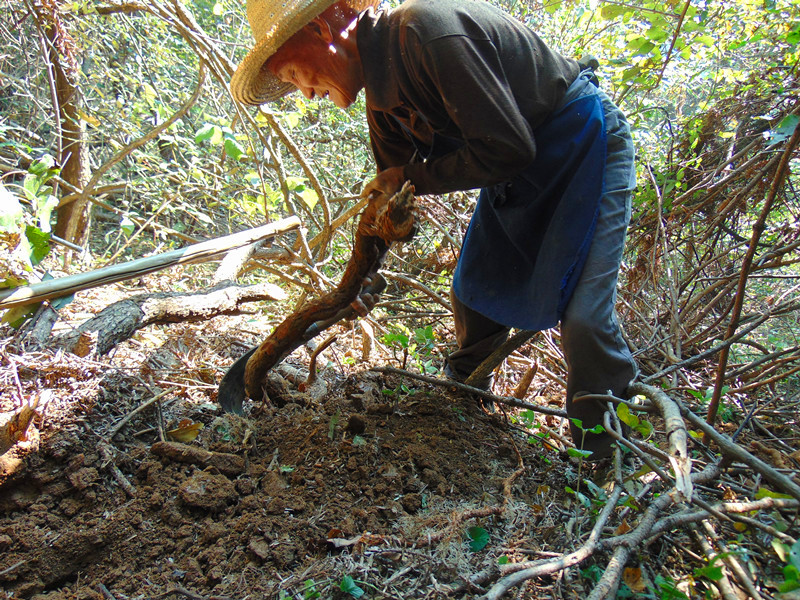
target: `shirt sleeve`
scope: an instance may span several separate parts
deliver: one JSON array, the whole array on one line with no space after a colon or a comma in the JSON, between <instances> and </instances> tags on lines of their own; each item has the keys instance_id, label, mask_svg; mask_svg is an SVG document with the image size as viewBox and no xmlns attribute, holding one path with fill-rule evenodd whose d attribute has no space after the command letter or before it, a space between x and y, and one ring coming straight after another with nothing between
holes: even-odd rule
<instances>
[{"instance_id":1,"label":"shirt sleeve","mask_svg":"<svg viewBox=\"0 0 800 600\"><path fill-rule=\"evenodd\" d=\"M410 163L414 156L416 149L411 141L401 128L390 116L385 113L368 109L367 114L371 145L378 172L382 171L390 167L402 166Z\"/></svg>"},{"instance_id":2,"label":"shirt sleeve","mask_svg":"<svg viewBox=\"0 0 800 600\"><path fill-rule=\"evenodd\" d=\"M440 102L450 121L446 130L459 132L463 143L459 149L421 163L407 164L404 169L406 177L414 183L419 193L441 193L489 186L512 178L533 161L536 155L536 146L529 123L521 113L510 82L506 78L502 62L494 45L488 40L476 40L464 35L449 35L434 40L422 46L413 36L409 36L408 65L421 90L435 102Z\"/></svg>"}]
</instances>

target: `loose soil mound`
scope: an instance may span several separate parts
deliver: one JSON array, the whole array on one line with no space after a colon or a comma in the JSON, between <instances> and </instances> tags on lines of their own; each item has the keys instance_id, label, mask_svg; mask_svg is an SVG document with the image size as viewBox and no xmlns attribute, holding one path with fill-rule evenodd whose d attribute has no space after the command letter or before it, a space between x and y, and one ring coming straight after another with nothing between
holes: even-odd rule
<instances>
[{"instance_id":1,"label":"loose soil mound","mask_svg":"<svg viewBox=\"0 0 800 600\"><path fill-rule=\"evenodd\" d=\"M473 397L455 394L446 387L415 385L365 370L327 383L330 390L317 400L290 387L277 406L256 407L246 419L222 414L213 404L167 395L160 400L165 421L185 420L184 430L204 424L199 436L186 444L158 441L156 404L136 415L110 440L115 426L136 382L131 377L105 373L77 367L78 359L53 356L41 371L45 380L69 381L79 394L50 403L37 450L20 443L6 464L0 495L0 583L12 597L83 598L157 598L179 588L178 596L248 598L307 597L354 597L340 589L348 576L372 598L447 597L458 587L467 592L466 578L494 563L514 543L542 549L550 538L561 544L566 533L556 522L560 513L544 509L545 503L562 502L565 472L572 471L555 452L528 445L501 413L490 413ZM491 536L488 545L478 553L470 550L469 528L480 525ZM96 403L80 396L97 384L102 388ZM132 487L126 492L112 473L114 464ZM33 383L26 368L22 379Z\"/></svg>"}]
</instances>

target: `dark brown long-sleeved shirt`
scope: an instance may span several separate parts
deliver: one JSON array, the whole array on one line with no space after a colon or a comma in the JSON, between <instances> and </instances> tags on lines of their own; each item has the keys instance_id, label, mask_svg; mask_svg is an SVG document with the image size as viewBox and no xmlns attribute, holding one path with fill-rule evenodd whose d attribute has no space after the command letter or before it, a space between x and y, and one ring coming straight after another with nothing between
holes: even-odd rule
<instances>
[{"instance_id":1,"label":"dark brown long-sleeved shirt","mask_svg":"<svg viewBox=\"0 0 800 600\"><path fill-rule=\"evenodd\" d=\"M364 72L368 120L373 150L379 170L404 165L404 175L414 183L417 193L441 193L489 186L512 178L530 164L537 154L533 132L560 103L566 90L579 74L578 63L549 49L534 32L510 16L480 0L408 0L394 10L363 13L358 23L357 40ZM462 142L459 148L442 153L435 149L426 161L411 162L416 149L407 132L424 145L431 145L434 133Z\"/></svg>"}]
</instances>

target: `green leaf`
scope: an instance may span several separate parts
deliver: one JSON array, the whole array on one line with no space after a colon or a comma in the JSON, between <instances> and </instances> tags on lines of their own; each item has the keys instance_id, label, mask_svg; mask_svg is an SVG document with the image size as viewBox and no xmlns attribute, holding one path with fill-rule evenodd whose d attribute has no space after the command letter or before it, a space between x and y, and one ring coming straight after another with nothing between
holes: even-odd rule
<instances>
[{"instance_id":1,"label":"green leaf","mask_svg":"<svg viewBox=\"0 0 800 600\"><path fill-rule=\"evenodd\" d=\"M771 133L771 137L768 143L770 146L784 141L793 135L795 129L800 121L800 116L791 114L793 115L788 115L783 119L780 122Z\"/></svg>"},{"instance_id":2,"label":"green leaf","mask_svg":"<svg viewBox=\"0 0 800 600\"><path fill-rule=\"evenodd\" d=\"M70 303L74 300L74 294L69 295L56 298L50 300L50 304L54 310L59 310Z\"/></svg>"},{"instance_id":3,"label":"green leaf","mask_svg":"<svg viewBox=\"0 0 800 600\"><path fill-rule=\"evenodd\" d=\"M576 497L584 508L590 509L592 505L591 501L586 495L581 492L576 491L575 494Z\"/></svg>"},{"instance_id":4,"label":"green leaf","mask_svg":"<svg viewBox=\"0 0 800 600\"><path fill-rule=\"evenodd\" d=\"M320 593L316 590L316 586L314 580L306 580L304 583L304 592L303 596L305 600L312 600L320 597Z\"/></svg>"},{"instance_id":5,"label":"green leaf","mask_svg":"<svg viewBox=\"0 0 800 600\"><path fill-rule=\"evenodd\" d=\"M712 581L719 581L723 578L722 567L720 566L713 566L709 565L704 567L698 568L694 570L694 577L699 578L704 577Z\"/></svg>"},{"instance_id":6,"label":"green leaf","mask_svg":"<svg viewBox=\"0 0 800 600\"><path fill-rule=\"evenodd\" d=\"M319 198L316 192L312 189L306 188L298 194L299 196L308 207L312 211L318 202Z\"/></svg>"},{"instance_id":7,"label":"green leaf","mask_svg":"<svg viewBox=\"0 0 800 600\"><path fill-rule=\"evenodd\" d=\"M225 137L224 147L225 153L232 159L237 161L246 156L246 154L244 150L234 138L230 137Z\"/></svg>"},{"instance_id":8,"label":"green leaf","mask_svg":"<svg viewBox=\"0 0 800 600\"><path fill-rule=\"evenodd\" d=\"M575 418L570 418L570 421L574 426L582 431L584 430L582 420Z\"/></svg>"},{"instance_id":9,"label":"green leaf","mask_svg":"<svg viewBox=\"0 0 800 600\"><path fill-rule=\"evenodd\" d=\"M222 128L212 123L206 123L199 129L195 135L195 141L198 145L205 141L209 141L211 145L217 146L222 142L223 136Z\"/></svg>"},{"instance_id":10,"label":"green leaf","mask_svg":"<svg viewBox=\"0 0 800 600\"><path fill-rule=\"evenodd\" d=\"M135 230L135 223L127 216L123 216L120 222L120 227L127 238L132 235Z\"/></svg>"},{"instance_id":11,"label":"green leaf","mask_svg":"<svg viewBox=\"0 0 800 600\"><path fill-rule=\"evenodd\" d=\"M605 491L599 486L595 483L589 479L584 479L584 483L595 497L603 502L607 499L607 495Z\"/></svg>"},{"instance_id":12,"label":"green leaf","mask_svg":"<svg viewBox=\"0 0 800 600\"><path fill-rule=\"evenodd\" d=\"M33 174L28 174L24 177L23 184L23 188L26 198L32 203L36 202L39 191L42 184L39 177Z\"/></svg>"},{"instance_id":13,"label":"green leaf","mask_svg":"<svg viewBox=\"0 0 800 600\"><path fill-rule=\"evenodd\" d=\"M478 552L485 548L488 545L490 538L488 531L481 527L475 526L470 528L466 531L471 543L469 545L471 551Z\"/></svg>"},{"instance_id":14,"label":"green leaf","mask_svg":"<svg viewBox=\"0 0 800 600\"><path fill-rule=\"evenodd\" d=\"M49 155L43 155L32 162L28 169L28 172L40 178L46 177L52 171L59 171L55 168L54 170L55 158ZM53 172L50 176L55 175Z\"/></svg>"},{"instance_id":15,"label":"green leaf","mask_svg":"<svg viewBox=\"0 0 800 600\"><path fill-rule=\"evenodd\" d=\"M599 582L605 570L598 565L591 565L584 569L580 569L581 576L592 581L596 583Z\"/></svg>"},{"instance_id":16,"label":"green leaf","mask_svg":"<svg viewBox=\"0 0 800 600\"><path fill-rule=\"evenodd\" d=\"M340 584L340 590L350 595L355 598L361 598L365 593L365 591L357 585L352 577L346 574L343 578Z\"/></svg>"},{"instance_id":17,"label":"green leaf","mask_svg":"<svg viewBox=\"0 0 800 600\"><path fill-rule=\"evenodd\" d=\"M765 498L782 499L789 499L793 498L792 496L785 494L774 492L766 488L761 487L757 491L755 495L755 499L758 500Z\"/></svg>"},{"instance_id":18,"label":"green leaf","mask_svg":"<svg viewBox=\"0 0 800 600\"><path fill-rule=\"evenodd\" d=\"M786 544L780 541L780 539L774 536L771 541L771 545L781 561L787 562L790 550L790 547Z\"/></svg>"},{"instance_id":19,"label":"green leaf","mask_svg":"<svg viewBox=\"0 0 800 600\"><path fill-rule=\"evenodd\" d=\"M632 428L636 428L640 422L639 418L631 413L629 407L625 404L618 404L616 410L617 415L620 421Z\"/></svg>"},{"instance_id":20,"label":"green leaf","mask_svg":"<svg viewBox=\"0 0 800 600\"><path fill-rule=\"evenodd\" d=\"M50 193L52 190L48 185L40 189L39 194L36 200L37 214L39 222L39 226L42 231L48 232L51 230L50 219L53 211L58 205L58 199Z\"/></svg>"},{"instance_id":21,"label":"green leaf","mask_svg":"<svg viewBox=\"0 0 800 600\"><path fill-rule=\"evenodd\" d=\"M596 434L600 434L605 432L606 431L603 425L599 424L592 428L587 430L588 433Z\"/></svg>"},{"instance_id":22,"label":"green leaf","mask_svg":"<svg viewBox=\"0 0 800 600\"><path fill-rule=\"evenodd\" d=\"M285 179L288 189L299 193L306 189L306 181L304 178L292 176L290 176Z\"/></svg>"},{"instance_id":23,"label":"green leaf","mask_svg":"<svg viewBox=\"0 0 800 600\"><path fill-rule=\"evenodd\" d=\"M792 546L790 550L788 555L789 563L795 567L796 569L800 570L800 541L796 541Z\"/></svg>"},{"instance_id":24,"label":"green leaf","mask_svg":"<svg viewBox=\"0 0 800 600\"><path fill-rule=\"evenodd\" d=\"M24 217L24 210L17 197L0 184L0 231L6 231L15 233L19 231Z\"/></svg>"},{"instance_id":25,"label":"green leaf","mask_svg":"<svg viewBox=\"0 0 800 600\"><path fill-rule=\"evenodd\" d=\"M30 225L26 227L25 234L31 247L30 258L32 264L36 265L49 253L50 249L49 241L51 237L50 232L45 232L36 227Z\"/></svg>"},{"instance_id":26,"label":"green leaf","mask_svg":"<svg viewBox=\"0 0 800 600\"><path fill-rule=\"evenodd\" d=\"M607 4L602 6L600 10L600 17L606 20L610 20L615 19L631 10L629 7L616 4Z\"/></svg>"},{"instance_id":27,"label":"green leaf","mask_svg":"<svg viewBox=\"0 0 800 600\"><path fill-rule=\"evenodd\" d=\"M627 81L636 77L640 74L641 69L638 67L634 67L627 69L623 72L622 77L623 82Z\"/></svg>"},{"instance_id":28,"label":"green leaf","mask_svg":"<svg viewBox=\"0 0 800 600\"><path fill-rule=\"evenodd\" d=\"M660 43L666 40L668 36L666 32L662 29L658 27L653 26L645 32L647 38L657 43Z\"/></svg>"},{"instance_id":29,"label":"green leaf","mask_svg":"<svg viewBox=\"0 0 800 600\"><path fill-rule=\"evenodd\" d=\"M300 121L302 117L302 113L294 111L290 112L284 113L283 117L288 129L292 129L296 128Z\"/></svg>"},{"instance_id":30,"label":"green leaf","mask_svg":"<svg viewBox=\"0 0 800 600\"><path fill-rule=\"evenodd\" d=\"M695 42L696 41L701 43L707 47L714 47L714 38L709 35L701 35L696 38Z\"/></svg>"},{"instance_id":31,"label":"green leaf","mask_svg":"<svg viewBox=\"0 0 800 600\"><path fill-rule=\"evenodd\" d=\"M567 448L567 452L569 456L582 459L587 458L592 455L593 452L588 450L583 450L575 448Z\"/></svg>"},{"instance_id":32,"label":"green leaf","mask_svg":"<svg viewBox=\"0 0 800 600\"><path fill-rule=\"evenodd\" d=\"M561 6L562 2L558 1L551 1L553 2L548 2L544 4L545 10L551 15L555 14Z\"/></svg>"},{"instance_id":33,"label":"green leaf","mask_svg":"<svg viewBox=\"0 0 800 600\"><path fill-rule=\"evenodd\" d=\"M5 312L0 322L8 323L13 329L19 329L24 323L28 319L34 315L42 304L41 302L30 305L17 306L10 309Z\"/></svg>"},{"instance_id":34,"label":"green leaf","mask_svg":"<svg viewBox=\"0 0 800 600\"><path fill-rule=\"evenodd\" d=\"M778 588L781 593L785 593L799 589L800 589L800 572L795 565L790 564L783 567L783 572L785 580Z\"/></svg>"},{"instance_id":35,"label":"green leaf","mask_svg":"<svg viewBox=\"0 0 800 600\"><path fill-rule=\"evenodd\" d=\"M501 555L503 556L498 557L497 564L500 565L508 564L511 562L509 557L505 555Z\"/></svg>"},{"instance_id":36,"label":"green leaf","mask_svg":"<svg viewBox=\"0 0 800 600\"><path fill-rule=\"evenodd\" d=\"M652 434L654 429L653 425L647 420L641 420L639 425L635 426L635 430L645 439L649 438Z\"/></svg>"},{"instance_id":37,"label":"green leaf","mask_svg":"<svg viewBox=\"0 0 800 600\"><path fill-rule=\"evenodd\" d=\"M690 598L680 591L672 580L661 575L657 575L654 580L654 582L660 593L660 600L687 600Z\"/></svg>"},{"instance_id":38,"label":"green leaf","mask_svg":"<svg viewBox=\"0 0 800 600\"><path fill-rule=\"evenodd\" d=\"M408 336L401 334L385 334L382 339L383 343L387 345L396 345L402 348L407 348L409 344L409 340Z\"/></svg>"}]
</instances>

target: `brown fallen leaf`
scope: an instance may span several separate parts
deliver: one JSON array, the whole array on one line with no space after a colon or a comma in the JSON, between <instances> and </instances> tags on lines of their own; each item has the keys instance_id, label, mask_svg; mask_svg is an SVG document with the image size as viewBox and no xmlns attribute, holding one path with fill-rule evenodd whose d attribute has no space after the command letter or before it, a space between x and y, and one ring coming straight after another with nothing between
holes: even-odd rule
<instances>
[{"instance_id":1,"label":"brown fallen leaf","mask_svg":"<svg viewBox=\"0 0 800 600\"><path fill-rule=\"evenodd\" d=\"M631 531L631 527L630 526L627 522L626 520L623 520L621 524L617 527L615 531L615 535L622 535Z\"/></svg>"},{"instance_id":2,"label":"brown fallen leaf","mask_svg":"<svg viewBox=\"0 0 800 600\"><path fill-rule=\"evenodd\" d=\"M624 570L622 580L634 593L639 593L643 592L647 589L647 585L642 573L641 568L635 567L626 567Z\"/></svg>"},{"instance_id":3,"label":"brown fallen leaf","mask_svg":"<svg viewBox=\"0 0 800 600\"><path fill-rule=\"evenodd\" d=\"M172 440L183 443L188 443L196 439L200 432L204 427L204 423L195 423L188 419L183 419L176 428L165 433Z\"/></svg>"}]
</instances>

